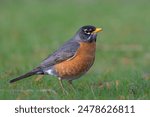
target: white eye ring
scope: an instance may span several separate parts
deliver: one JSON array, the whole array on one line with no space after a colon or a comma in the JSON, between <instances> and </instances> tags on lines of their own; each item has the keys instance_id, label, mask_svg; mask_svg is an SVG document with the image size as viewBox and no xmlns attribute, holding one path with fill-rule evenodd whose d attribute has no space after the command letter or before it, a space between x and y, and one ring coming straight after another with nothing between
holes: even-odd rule
<instances>
[{"instance_id":1,"label":"white eye ring","mask_svg":"<svg viewBox=\"0 0 150 117\"><path fill-rule=\"evenodd\" d=\"M84 29L84 32L89 35L92 34L86 30L88 29Z\"/></svg>"},{"instance_id":2,"label":"white eye ring","mask_svg":"<svg viewBox=\"0 0 150 117\"><path fill-rule=\"evenodd\" d=\"M90 34L92 33L89 32L84 32L89 35Z\"/></svg>"},{"instance_id":3,"label":"white eye ring","mask_svg":"<svg viewBox=\"0 0 150 117\"><path fill-rule=\"evenodd\" d=\"M86 30L88 29L84 29L84 32L88 31Z\"/></svg>"}]
</instances>

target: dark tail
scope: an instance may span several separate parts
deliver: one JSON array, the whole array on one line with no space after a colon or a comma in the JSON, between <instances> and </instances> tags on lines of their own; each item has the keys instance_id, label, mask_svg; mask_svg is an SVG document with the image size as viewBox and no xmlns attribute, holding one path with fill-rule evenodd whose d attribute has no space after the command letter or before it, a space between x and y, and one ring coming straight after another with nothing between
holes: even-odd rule
<instances>
[{"instance_id":1,"label":"dark tail","mask_svg":"<svg viewBox=\"0 0 150 117\"><path fill-rule=\"evenodd\" d=\"M17 81L31 76L37 74L43 74L42 70L40 68L36 68L31 71L25 74L11 80L10 79L10 83L16 82Z\"/></svg>"}]
</instances>

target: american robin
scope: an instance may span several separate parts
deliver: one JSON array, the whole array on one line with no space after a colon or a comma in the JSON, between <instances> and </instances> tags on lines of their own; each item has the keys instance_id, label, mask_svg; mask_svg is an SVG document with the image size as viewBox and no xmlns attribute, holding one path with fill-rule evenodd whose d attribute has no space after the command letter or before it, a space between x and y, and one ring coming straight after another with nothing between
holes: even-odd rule
<instances>
[{"instance_id":1,"label":"american robin","mask_svg":"<svg viewBox=\"0 0 150 117\"><path fill-rule=\"evenodd\" d=\"M10 80L10 83L16 82L17 81L28 77L34 75L52 75L58 77L61 87L64 89L63 87L62 80L68 80L70 84L71 82L72 84L72 80L79 78L80 76L84 74L90 69L94 62L95 58L96 43L97 33L103 30L101 29L103 28L97 28L93 26L89 25L85 26L84 26L79 29L74 36L61 47L52 54L45 59L43 61L39 66L25 74L18 77L14 79Z\"/></svg>"}]
</instances>

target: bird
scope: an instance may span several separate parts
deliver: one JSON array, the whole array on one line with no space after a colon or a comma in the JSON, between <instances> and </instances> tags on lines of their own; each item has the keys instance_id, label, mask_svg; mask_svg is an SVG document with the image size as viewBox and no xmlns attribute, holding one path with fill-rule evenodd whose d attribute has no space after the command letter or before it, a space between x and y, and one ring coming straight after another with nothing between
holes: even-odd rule
<instances>
[{"instance_id":1,"label":"bird","mask_svg":"<svg viewBox=\"0 0 150 117\"><path fill-rule=\"evenodd\" d=\"M57 77L59 81L60 85L64 92L64 87L62 81L63 80L67 80L71 85L72 83L72 81L79 78L83 75L90 69L93 64L95 60L96 44L97 34L102 31L102 28L98 28L92 25L85 25L78 29L74 36L46 58L36 67L30 71L18 77L11 80L10 79L10 83L13 83L22 79L27 78L34 75L51 75Z\"/></svg>"}]
</instances>

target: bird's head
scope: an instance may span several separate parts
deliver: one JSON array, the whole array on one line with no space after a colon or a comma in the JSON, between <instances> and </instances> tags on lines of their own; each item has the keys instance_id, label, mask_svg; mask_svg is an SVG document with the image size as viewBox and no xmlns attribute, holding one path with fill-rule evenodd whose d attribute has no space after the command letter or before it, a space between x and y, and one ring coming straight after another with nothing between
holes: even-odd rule
<instances>
[{"instance_id":1,"label":"bird's head","mask_svg":"<svg viewBox=\"0 0 150 117\"><path fill-rule=\"evenodd\" d=\"M88 26L84 26L79 29L76 34L79 40L85 42L91 42L96 41L97 35L97 33L102 31L102 28L96 28L95 26L87 25Z\"/></svg>"}]
</instances>

